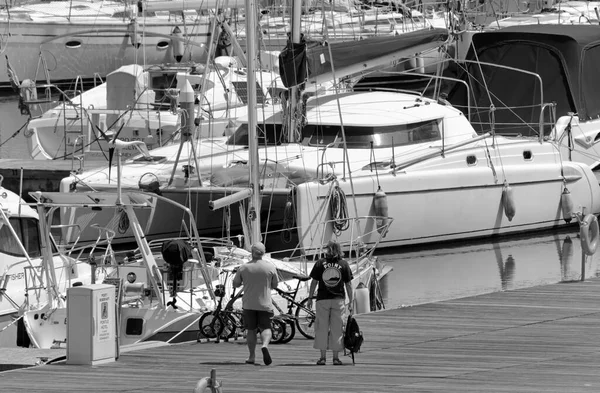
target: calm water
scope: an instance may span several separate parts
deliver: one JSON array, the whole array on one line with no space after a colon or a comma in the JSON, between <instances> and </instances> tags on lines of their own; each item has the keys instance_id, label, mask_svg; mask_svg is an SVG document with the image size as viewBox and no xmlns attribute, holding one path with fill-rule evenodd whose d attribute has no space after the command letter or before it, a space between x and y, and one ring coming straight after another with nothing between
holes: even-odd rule
<instances>
[{"instance_id":1,"label":"calm water","mask_svg":"<svg viewBox=\"0 0 600 393\"><path fill-rule=\"evenodd\" d=\"M382 281L382 288L387 308L395 308L443 300L546 284L579 280L582 272L581 246L578 236L578 228L518 237L512 237L501 241L489 240L416 249L382 249L378 254L381 259L393 267L393 271ZM15 98L0 97L0 143L4 143L27 119L20 116ZM25 138L22 133L0 148L0 158L24 158L28 153ZM597 269L600 252L584 263L585 277L595 277L600 274ZM0 333L0 346L2 346L2 338Z\"/></svg>"}]
</instances>

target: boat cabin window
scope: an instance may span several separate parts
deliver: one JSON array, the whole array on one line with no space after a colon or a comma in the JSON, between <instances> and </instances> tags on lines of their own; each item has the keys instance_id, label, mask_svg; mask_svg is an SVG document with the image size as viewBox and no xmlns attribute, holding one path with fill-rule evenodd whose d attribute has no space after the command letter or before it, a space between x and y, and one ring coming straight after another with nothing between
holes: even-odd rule
<instances>
[{"instance_id":1,"label":"boat cabin window","mask_svg":"<svg viewBox=\"0 0 600 393\"><path fill-rule=\"evenodd\" d=\"M346 144L348 148L362 149L371 148L371 142L373 147L377 148L407 145L437 140L441 139L440 126L440 120L436 119L416 123L388 126L345 126L344 131L346 138ZM322 146L343 147L343 134L340 126L336 125L307 125L303 130L304 142L311 146Z\"/></svg>"},{"instance_id":2,"label":"boat cabin window","mask_svg":"<svg viewBox=\"0 0 600 393\"><path fill-rule=\"evenodd\" d=\"M284 142L283 127L281 124L258 124L257 129L258 141L259 145L279 145ZM248 146L248 124L244 123L237 128L233 135L228 139L227 144L232 145L237 145Z\"/></svg>"},{"instance_id":3,"label":"boat cabin window","mask_svg":"<svg viewBox=\"0 0 600 393\"><path fill-rule=\"evenodd\" d=\"M166 161L166 157L164 156L156 156L152 155L149 157L145 157L144 155L140 155L140 156L131 160L134 162L157 162Z\"/></svg>"},{"instance_id":4,"label":"boat cabin window","mask_svg":"<svg viewBox=\"0 0 600 393\"><path fill-rule=\"evenodd\" d=\"M40 238L37 220L32 218L28 218L10 217L9 221L20 241L31 258L39 257L41 255L40 246ZM0 225L0 252L10 255L17 256L25 256L22 251L17 241L7 225Z\"/></svg>"}]
</instances>

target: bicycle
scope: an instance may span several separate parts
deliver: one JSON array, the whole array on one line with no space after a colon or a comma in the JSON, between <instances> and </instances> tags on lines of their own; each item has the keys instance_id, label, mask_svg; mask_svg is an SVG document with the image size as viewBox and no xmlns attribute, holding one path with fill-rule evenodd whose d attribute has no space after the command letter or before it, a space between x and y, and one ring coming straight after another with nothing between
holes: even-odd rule
<instances>
[{"instance_id":1,"label":"bicycle","mask_svg":"<svg viewBox=\"0 0 600 393\"><path fill-rule=\"evenodd\" d=\"M235 337L238 332L244 334L245 330L245 326L242 311L234 308L234 303L244 295L240 290L237 294L235 288L230 299L224 307L221 305L226 292L224 284L219 284L215 286L215 294L219 299L214 310L203 314L199 321L199 326L200 334L207 338L217 338L217 342L222 338L227 340ZM285 323L277 319L271 320L272 340L275 343L279 343L286 336L286 328ZM235 273L237 269L229 270L223 269L221 274L226 273L225 283L230 273Z\"/></svg>"},{"instance_id":2,"label":"bicycle","mask_svg":"<svg viewBox=\"0 0 600 393\"><path fill-rule=\"evenodd\" d=\"M287 313L283 314L290 318L293 314L293 319L295 322L295 326L302 335L308 339L314 339L314 325L316 317L316 313L312 308L307 306L309 300L313 300L317 297L305 298L299 302L295 300L300 288L301 283L311 280L309 276L294 276L293 278L297 280L297 284L294 290L285 291L279 288L275 289L278 294L287 301L288 305ZM280 311L282 310L278 307L277 307Z\"/></svg>"}]
</instances>

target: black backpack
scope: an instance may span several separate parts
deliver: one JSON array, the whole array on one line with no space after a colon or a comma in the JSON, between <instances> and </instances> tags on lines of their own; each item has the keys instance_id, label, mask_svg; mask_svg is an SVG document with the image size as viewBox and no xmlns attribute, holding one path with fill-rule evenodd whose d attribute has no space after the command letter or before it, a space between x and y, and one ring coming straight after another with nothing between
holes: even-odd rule
<instances>
[{"instance_id":1,"label":"black backpack","mask_svg":"<svg viewBox=\"0 0 600 393\"><path fill-rule=\"evenodd\" d=\"M361 346L364 340L362 333L360 330L357 322L353 315L349 315L346 324L344 334L344 346L347 351L349 351L352 359L354 365L354 354L360 351Z\"/></svg>"}]
</instances>

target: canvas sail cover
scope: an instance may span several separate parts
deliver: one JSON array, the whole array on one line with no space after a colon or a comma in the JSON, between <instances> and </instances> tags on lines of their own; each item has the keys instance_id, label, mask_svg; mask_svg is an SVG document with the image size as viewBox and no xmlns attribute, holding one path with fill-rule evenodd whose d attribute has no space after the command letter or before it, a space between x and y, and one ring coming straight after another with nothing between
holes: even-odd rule
<instances>
[{"instance_id":1,"label":"canvas sail cover","mask_svg":"<svg viewBox=\"0 0 600 393\"><path fill-rule=\"evenodd\" d=\"M356 41L326 43L310 42L295 44L290 42L281 53L279 58L281 79L286 87L296 86L305 82L323 82L350 75L387 64L391 64L395 61L413 56L424 51L436 48L443 44L448 38L448 30L437 28L411 32L392 36L378 36Z\"/></svg>"},{"instance_id":2,"label":"canvas sail cover","mask_svg":"<svg viewBox=\"0 0 600 393\"><path fill-rule=\"evenodd\" d=\"M597 66L600 62L600 25L547 25L541 24L509 27L500 30L475 34L467 57L466 70L460 78L468 82L470 89L470 106L476 115L472 120L474 126L479 133L487 131L490 126L490 106L494 106L494 119L496 132L509 135L535 135L538 127L531 127L540 121L540 103L556 102L557 117L566 115L570 112L576 113L582 121L600 116L600 96L596 91L600 81ZM448 100L457 107L465 108L468 103L467 90L463 84L458 83L450 90ZM525 70L540 76L541 82L536 75L524 73L516 70ZM500 68L488 64L500 65L514 69Z\"/></svg>"}]
</instances>

